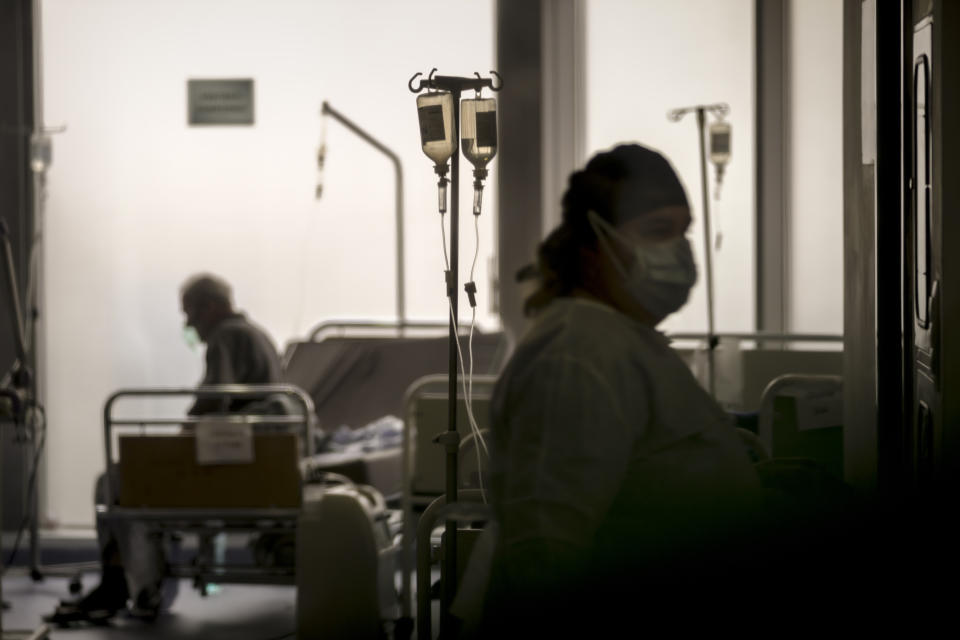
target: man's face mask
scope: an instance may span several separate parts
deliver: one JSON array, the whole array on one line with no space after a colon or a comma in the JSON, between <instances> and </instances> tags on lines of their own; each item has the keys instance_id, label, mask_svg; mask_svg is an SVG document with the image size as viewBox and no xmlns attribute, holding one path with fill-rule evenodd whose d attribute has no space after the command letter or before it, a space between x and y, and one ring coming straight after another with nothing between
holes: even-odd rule
<instances>
[{"instance_id":1,"label":"man's face mask","mask_svg":"<svg viewBox=\"0 0 960 640\"><path fill-rule=\"evenodd\" d=\"M201 341L198 332L191 326L185 326L183 329L183 337L184 341L191 350L196 350Z\"/></svg>"},{"instance_id":2,"label":"man's face mask","mask_svg":"<svg viewBox=\"0 0 960 640\"><path fill-rule=\"evenodd\" d=\"M614 264L623 277L627 289L632 297L658 320L662 319L681 308L687 301L689 293L697 278L697 272L690 244L686 237L680 236L670 240L647 245L640 245L625 236L608 222L594 212L588 211L588 220ZM608 238L616 239L633 252L634 260L629 269L624 266L609 242Z\"/></svg>"}]
</instances>

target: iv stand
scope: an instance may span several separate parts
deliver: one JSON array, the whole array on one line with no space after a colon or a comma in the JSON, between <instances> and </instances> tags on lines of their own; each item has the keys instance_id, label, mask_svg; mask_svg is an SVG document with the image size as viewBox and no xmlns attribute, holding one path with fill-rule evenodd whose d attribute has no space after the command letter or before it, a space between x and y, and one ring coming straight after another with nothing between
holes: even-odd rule
<instances>
[{"instance_id":1,"label":"iv stand","mask_svg":"<svg viewBox=\"0 0 960 640\"><path fill-rule=\"evenodd\" d=\"M465 90L480 90L485 87L498 92L503 84L494 86L492 79L446 76L435 76L432 72L426 81L421 80L415 89L413 82L422 73L417 73L408 81L408 87L414 94L426 89L450 91L453 99L453 137L455 149L451 159L450 248L450 268L446 275L447 293L452 309L449 326L448 430L437 437L436 441L444 446L446 454L445 499L447 506L457 502L458 486L458 471L457 467L460 438L457 426L457 379L459 362L456 342L458 338L456 322L458 315L459 191L460 119L460 95ZM457 551L456 542L457 526L455 521L448 519L445 525L445 547L444 551L440 625L440 636L452 629L449 609L456 594L457 580ZM423 636L422 630L426 627L418 621L418 635Z\"/></svg>"},{"instance_id":2,"label":"iv stand","mask_svg":"<svg viewBox=\"0 0 960 640\"><path fill-rule=\"evenodd\" d=\"M27 366L27 351L25 345L24 331L17 282L9 236L9 231L5 220L0 219L0 243L4 257L4 269L7 273L7 285L11 301L10 308L11 318L15 332L15 347L20 366L18 377L29 377ZM45 624L33 631L3 631L2 612L0 612L0 640L40 640L48 636L49 630ZM17 421L20 414L26 415L29 410L29 405L25 408L17 406L19 398L14 390L0 389L10 399ZM0 581L0 602L2 602L2 581ZM2 558L0 558L0 575L2 575ZM27 398L27 405L31 402L33 398ZM29 381L19 380L30 385Z\"/></svg>"},{"instance_id":3,"label":"iv stand","mask_svg":"<svg viewBox=\"0 0 960 640\"><path fill-rule=\"evenodd\" d=\"M729 112L729 107L725 102L709 105L699 105L671 110L667 116L670 121L679 122L687 112L696 112L699 135L699 141L704 229L704 252L706 269L707 319L708 390L712 397L716 398L715 367L715 349L719 341L715 331L714 320L712 252L708 189L708 176L706 166L705 134L706 112L709 111L722 116Z\"/></svg>"},{"instance_id":4,"label":"iv stand","mask_svg":"<svg viewBox=\"0 0 960 640\"><path fill-rule=\"evenodd\" d=\"M407 323L405 311L405 273L404 237L403 186L403 175L402 166L399 156L357 125L324 101L321 110L323 116L330 116L389 158L394 165L396 180L395 192L396 230L396 252L397 256L396 277L397 296L396 301L396 310L399 327L402 332Z\"/></svg>"}]
</instances>

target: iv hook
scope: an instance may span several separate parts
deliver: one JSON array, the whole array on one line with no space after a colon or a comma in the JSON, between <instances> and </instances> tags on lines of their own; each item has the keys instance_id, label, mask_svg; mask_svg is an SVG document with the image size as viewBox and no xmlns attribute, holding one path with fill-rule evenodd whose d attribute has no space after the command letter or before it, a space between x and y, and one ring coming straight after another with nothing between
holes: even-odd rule
<instances>
[{"instance_id":1,"label":"iv hook","mask_svg":"<svg viewBox=\"0 0 960 640\"><path fill-rule=\"evenodd\" d=\"M411 78L408 82L408 87L411 92L415 93L419 93L422 89L422 80L418 87L419 88L414 88L413 83L418 77L422 75L422 72L417 72Z\"/></svg>"},{"instance_id":2,"label":"iv hook","mask_svg":"<svg viewBox=\"0 0 960 640\"><path fill-rule=\"evenodd\" d=\"M414 88L413 83L423 73L419 72L415 73L408 82L408 87L411 92L415 93L419 93L425 88L431 88L433 84L433 77L437 70L437 68L433 68L429 74L426 84L422 81L418 82L418 87Z\"/></svg>"}]
</instances>

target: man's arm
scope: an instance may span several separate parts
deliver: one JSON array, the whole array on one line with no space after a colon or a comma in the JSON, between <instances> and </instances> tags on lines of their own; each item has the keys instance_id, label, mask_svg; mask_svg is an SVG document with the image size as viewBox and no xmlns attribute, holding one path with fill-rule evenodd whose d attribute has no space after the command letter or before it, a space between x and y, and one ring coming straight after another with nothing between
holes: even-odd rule
<instances>
[{"instance_id":1,"label":"man's arm","mask_svg":"<svg viewBox=\"0 0 960 640\"><path fill-rule=\"evenodd\" d=\"M230 384L236 382L229 349L222 339L217 338L208 343L205 355L205 374L199 386L205 386L225 384ZM187 414L193 416L215 413L224 413L230 403L220 398L209 398L198 398Z\"/></svg>"}]
</instances>

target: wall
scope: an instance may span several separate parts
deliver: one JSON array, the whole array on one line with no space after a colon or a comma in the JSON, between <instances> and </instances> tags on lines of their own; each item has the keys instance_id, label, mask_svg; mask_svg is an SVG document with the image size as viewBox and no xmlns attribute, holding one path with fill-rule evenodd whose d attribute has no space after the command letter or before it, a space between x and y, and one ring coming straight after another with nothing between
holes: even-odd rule
<instances>
[{"instance_id":1,"label":"wall","mask_svg":"<svg viewBox=\"0 0 960 640\"><path fill-rule=\"evenodd\" d=\"M533 260L542 235L541 210L543 162L541 129L543 104L542 89L543 62L540 27L542 15L540 2L515 2L511 0L498 0L497 5L497 54L499 71L512 81L505 85L499 95L502 116L500 122L502 138L500 147L499 199L500 227L498 235L500 314L504 329L514 342L521 337L527 322L523 311L525 288L514 280L517 272Z\"/></svg>"},{"instance_id":2,"label":"wall","mask_svg":"<svg viewBox=\"0 0 960 640\"><path fill-rule=\"evenodd\" d=\"M109 391L130 386L191 386L201 377L201 356L182 343L177 289L185 277L198 270L212 270L233 282L237 305L266 328L280 346L322 320L342 318L391 319L395 310L394 183L390 161L334 121L328 124L325 190L321 200L314 199L321 102L325 100L401 155L405 169L406 305L409 318L442 320L447 316L433 169L420 150L414 98L405 85L414 72L468 75L493 69L493 3L489 0L449 3L437 0L396 3L373 1L143 0L47 0L43 3L45 120L69 127L56 141L46 228L45 375L50 428L45 515L64 525L89 525L93 518L91 500L94 477L103 467L100 410ZM187 78L254 78L256 124L251 127L188 127L185 120ZM488 181L477 272L483 326L497 325L490 308L488 266L496 201L495 172ZM474 252L473 225L467 213L461 222L461 283L467 280ZM464 179L461 210L468 211L472 191Z\"/></svg>"}]
</instances>

